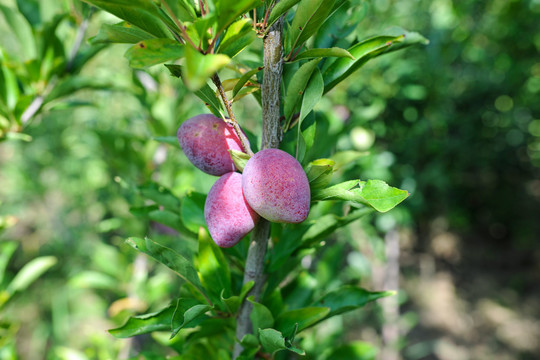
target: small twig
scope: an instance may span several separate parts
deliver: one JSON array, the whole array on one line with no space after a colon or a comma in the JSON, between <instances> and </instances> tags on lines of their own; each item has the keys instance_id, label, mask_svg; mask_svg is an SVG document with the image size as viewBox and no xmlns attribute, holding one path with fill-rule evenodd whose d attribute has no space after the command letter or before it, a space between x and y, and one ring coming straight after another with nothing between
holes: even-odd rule
<instances>
[{"instance_id":1,"label":"small twig","mask_svg":"<svg viewBox=\"0 0 540 360\"><path fill-rule=\"evenodd\" d=\"M231 124L240 140L245 152L250 156L254 154L251 149L249 145L249 141L247 139L245 135L239 126L237 121L232 110L231 104L226 95L220 79L217 73L212 76L212 80L216 86L229 115L229 119L227 122Z\"/></svg>"},{"instance_id":2,"label":"small twig","mask_svg":"<svg viewBox=\"0 0 540 360\"><path fill-rule=\"evenodd\" d=\"M204 18L205 12L204 5L202 1L203 0L199 0L199 5L202 18L203 16Z\"/></svg>"},{"instance_id":3,"label":"small twig","mask_svg":"<svg viewBox=\"0 0 540 360\"><path fill-rule=\"evenodd\" d=\"M300 35L302 34L305 29L305 26L304 28L300 28L300 33L299 35L296 39L293 44L290 52L287 56L286 58L287 60L290 59L293 52L296 46L299 39L300 39ZM312 17L315 15L315 11L307 20L307 22L311 21ZM303 44L300 45L303 46Z\"/></svg>"},{"instance_id":4,"label":"small twig","mask_svg":"<svg viewBox=\"0 0 540 360\"><path fill-rule=\"evenodd\" d=\"M66 72L71 72L76 56L84 39L85 34L88 27L90 18L95 8L90 8L88 16L82 21L77 31L75 41L70 53L66 67Z\"/></svg>"},{"instance_id":5,"label":"small twig","mask_svg":"<svg viewBox=\"0 0 540 360\"><path fill-rule=\"evenodd\" d=\"M38 112L42 105L44 100L44 96L40 95L38 95L25 110L21 116L21 122L23 125L25 124Z\"/></svg>"},{"instance_id":6,"label":"small twig","mask_svg":"<svg viewBox=\"0 0 540 360\"><path fill-rule=\"evenodd\" d=\"M170 26L166 24L167 27L173 35L174 37L179 43L184 44L185 42L181 36L174 31L174 29Z\"/></svg>"},{"instance_id":7,"label":"small twig","mask_svg":"<svg viewBox=\"0 0 540 360\"><path fill-rule=\"evenodd\" d=\"M214 36L213 35L212 40L209 45L206 52L206 53L210 52L209 53L213 54L215 49L214 49L217 39L218 41L219 35L220 34L216 34L216 36Z\"/></svg>"},{"instance_id":8,"label":"small twig","mask_svg":"<svg viewBox=\"0 0 540 360\"><path fill-rule=\"evenodd\" d=\"M268 8L265 13L264 19L262 25L262 29L264 30L266 28L268 17L270 13L273 8L273 6L272 6L268 7Z\"/></svg>"},{"instance_id":9,"label":"small twig","mask_svg":"<svg viewBox=\"0 0 540 360\"><path fill-rule=\"evenodd\" d=\"M272 1L269 5L265 12L265 15L263 21L260 25L261 25L261 34L263 38L267 36L267 35L270 30L270 28L266 28L268 24L268 18L275 5L276 5L278 1ZM283 18L283 17L284 16L280 17Z\"/></svg>"},{"instance_id":10,"label":"small twig","mask_svg":"<svg viewBox=\"0 0 540 360\"><path fill-rule=\"evenodd\" d=\"M287 61L291 61L295 59L298 54L305 44L305 43L298 47L298 48L294 54L293 53L292 57L287 59Z\"/></svg>"}]
</instances>

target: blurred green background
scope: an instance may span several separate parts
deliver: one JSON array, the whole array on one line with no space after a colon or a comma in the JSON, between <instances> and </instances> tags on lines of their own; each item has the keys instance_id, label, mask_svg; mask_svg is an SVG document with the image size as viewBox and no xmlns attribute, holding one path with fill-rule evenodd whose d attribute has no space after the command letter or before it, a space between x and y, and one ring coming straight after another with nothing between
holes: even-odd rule
<instances>
[{"instance_id":1,"label":"blurred green background","mask_svg":"<svg viewBox=\"0 0 540 360\"><path fill-rule=\"evenodd\" d=\"M354 223L332 235L320 259L321 270L311 275L323 278L333 271L344 281L357 281L371 290L400 288L399 296L371 308L371 316L357 311L325 324L318 334L307 334L302 345L314 354L328 341L355 340L369 341L383 348L381 359L396 359L388 343L396 340L402 359L536 359L540 357L540 247L540 0L435 1L356 1L352 1L364 11L352 36L367 37L393 25L420 32L431 41L429 45L387 55L377 59L330 92L316 107L318 119L328 127L328 142L319 144L318 155L327 156L345 150L354 160L335 174L336 179L377 178L410 191L412 196L388 214ZM190 245L151 222L141 220L129 207L146 205L138 185L153 180L181 196L191 190L206 192L216 179L193 169L177 145L156 141L155 137L174 136L181 121L208 110L160 65L145 72L130 69L123 55L127 46L91 46L87 40L96 34L101 24L115 22L114 18L73 0L0 0L1 127L5 132L0 147L0 359L124 359L131 350L161 339L117 340L106 331L124 322L127 316L166 305L179 283L171 273L125 246L124 238L154 233L178 249ZM246 96L234 109L246 129L256 132L260 111L254 100ZM24 112L39 95L45 100L33 116L25 120ZM399 265L399 276L388 273ZM18 275L19 287L9 286ZM27 20L28 27L13 26Z\"/></svg>"}]
</instances>

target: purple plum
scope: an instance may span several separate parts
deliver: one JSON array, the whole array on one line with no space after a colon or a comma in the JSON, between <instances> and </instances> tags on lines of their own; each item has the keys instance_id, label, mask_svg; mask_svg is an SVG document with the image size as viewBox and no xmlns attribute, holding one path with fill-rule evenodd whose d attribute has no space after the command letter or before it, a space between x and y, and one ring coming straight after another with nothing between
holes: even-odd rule
<instances>
[{"instance_id":1,"label":"purple plum","mask_svg":"<svg viewBox=\"0 0 540 360\"><path fill-rule=\"evenodd\" d=\"M294 157L279 149L265 149L252 156L247 162L242 175L242 185L244 196L250 206L262 217L272 222L289 223L299 223L305 220L309 213L310 205L310 188L308 179L301 165Z\"/></svg>"},{"instance_id":2,"label":"purple plum","mask_svg":"<svg viewBox=\"0 0 540 360\"><path fill-rule=\"evenodd\" d=\"M208 229L212 238L217 245L224 248L233 246L239 242L242 238L252 230L259 219L259 215L249 206L244 197L242 190L242 175L235 172L229 172L218 179L211 188L206 199L204 211L205 219Z\"/></svg>"},{"instance_id":3,"label":"purple plum","mask_svg":"<svg viewBox=\"0 0 540 360\"><path fill-rule=\"evenodd\" d=\"M219 176L236 170L228 150L229 149L244 151L240 140L234 131L232 126L211 114L202 114L191 118L182 123L177 132L177 137L180 145L187 158L198 168L204 172L213 175Z\"/></svg>"}]
</instances>

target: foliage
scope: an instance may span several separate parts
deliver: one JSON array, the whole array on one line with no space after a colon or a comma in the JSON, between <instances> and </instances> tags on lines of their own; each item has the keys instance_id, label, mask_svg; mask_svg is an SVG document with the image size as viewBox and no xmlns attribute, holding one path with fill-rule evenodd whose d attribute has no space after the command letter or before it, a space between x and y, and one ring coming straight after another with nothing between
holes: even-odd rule
<instances>
[{"instance_id":1,"label":"foliage","mask_svg":"<svg viewBox=\"0 0 540 360\"><path fill-rule=\"evenodd\" d=\"M24 131L30 121L40 112L85 105L89 102L74 102L66 98L75 92L87 89L112 89L116 86L110 81L80 74L81 70L89 60L102 50L103 46L89 46L82 44L84 33L93 11L87 6L78 2L72 3L71 13L67 13L63 5L49 1L0 5L0 13L3 45L0 51L0 84L0 141L10 138L26 140L31 139ZM60 30L66 23L79 25L79 32L75 34L61 34Z\"/></svg>"},{"instance_id":2,"label":"foliage","mask_svg":"<svg viewBox=\"0 0 540 360\"><path fill-rule=\"evenodd\" d=\"M171 74L182 78L186 86L210 106L215 113L220 113L217 92L210 91L207 82L210 76L217 87L222 83L214 78L217 71L227 66L240 75L244 73L255 75L262 65L261 52L252 70L243 68L240 52L255 40L254 32L263 37L268 28L267 18L274 20L272 3L259 8L263 18L254 11L251 20L253 27L244 19L238 20L238 16L256 8L259 4L255 1L199 3L199 8L188 2L175 7L165 1L160 3L113 1L107 2L88 0L93 4L119 17L125 22L106 27L93 39L94 43L135 42L125 54L133 68L142 68L174 60L179 63L166 65ZM192 203L189 213L183 199L176 205L171 191L161 190L162 195L148 197L154 204L151 211L139 213L142 217L174 228L185 238L199 239L199 251L184 255L148 239L130 239L129 243L138 250L154 258L175 272L185 282L172 318L168 307L159 312L133 318L122 327L111 331L113 335L124 336L169 329L173 338L187 330L191 323L198 327L185 334L183 346L173 346L184 357L195 357L203 345L212 354L221 354L228 359L234 336L229 318L236 316L224 299L240 292L243 259L242 246L225 253L213 244L207 252L208 234L196 228L204 225L202 202ZM426 41L421 35L405 33L377 37L363 41L352 38L347 50L336 47L306 50L296 62L299 52L326 21L330 22L334 9L346 8L345 2L321 1L314 6L308 1L300 1L295 12L289 12L292 19L285 36L286 65L284 78L285 94L283 99L285 122L284 131L291 133L296 125L297 135L285 139L281 147L291 150L299 161L307 165L306 156L316 141L316 115L311 115L308 129L303 130L302 125L323 94L357 70L369 60L396 48L395 43L405 46ZM283 235L272 239L278 249L283 245L288 250L268 253L268 263L280 263L281 267L267 272L271 279L260 304L249 298L254 306L251 316L255 337L243 346L242 358L250 358L259 351L267 351L273 354L280 349L303 353L292 345L296 333L327 317L355 309L380 296L361 289L347 305L342 305L339 299L334 306L330 294L320 293L322 308L310 307L311 295L291 309L285 304L268 309L270 299L275 298L285 302L279 284L288 274L298 268L303 257L317 244L316 240L349 222L339 220L328 227L319 227L313 220L294 227L297 239L285 236L282 229L273 228ZM364 215L358 208L366 205L380 211L388 211L404 199L407 193L376 181L349 181L313 192L312 201L345 200L356 206L351 211ZM238 87L239 78L223 81L238 94L247 83L246 77ZM249 93L259 98L260 79L252 80L250 85L256 88ZM310 234L309 241L297 243L302 234ZM222 322L222 331L216 335L216 321ZM235 261L240 263L236 271L228 271ZM291 3L276 11L283 12L295 3ZM224 337L228 339L229 346L224 348ZM293 115L298 112L297 120L292 123ZM299 59L316 57L307 61ZM324 218L324 212L316 214ZM227 105L229 115L234 118Z\"/></svg>"},{"instance_id":3,"label":"foliage","mask_svg":"<svg viewBox=\"0 0 540 360\"><path fill-rule=\"evenodd\" d=\"M373 4L365 17L366 2L360 1L282 1L267 15L260 1L210 1L203 17L200 6L187 1L167 1L175 17L160 2L128 1L90 1L119 16L120 20L76 1L69 15L61 18L49 39L40 38L54 22L34 15L55 12L27 8L36 2L2 8L6 23L27 22L30 26L17 26L18 32L5 31L19 40L3 41L2 76L2 128L4 139L34 139L27 144L8 142L9 161L22 163L23 170L8 165L4 175L23 198L53 196L32 179L10 178L14 173L40 177L50 185L66 175L72 180L59 184L70 204L58 218L88 206L78 217L90 217L97 227L59 236L42 250L20 248L28 256L7 267L7 279L13 279L24 264L53 255L59 259L74 252L90 264L90 270L82 265L56 263L42 278L74 276L67 289L87 287L104 299L95 312L105 312L109 303L124 299L126 308L110 317L109 328L123 329L129 323L135 335L151 321L153 336L140 338L147 355L182 353L199 356L227 355L217 350L234 341L234 314L247 291L240 283L248 240L227 251L212 246L204 229L201 207L213 179L192 170L171 137L182 120L208 109L220 117L226 113L209 78L218 70L240 122L256 148L260 146L258 116L262 75L261 38L272 23L285 14L285 57L282 100L285 134L282 148L297 158L311 175L314 205L309 219L301 225L273 225L273 247L266 259L270 280L252 321L262 329L242 340L248 357L262 351L283 358L305 352L307 358L373 358L374 347L364 343L336 344L325 352L309 341L317 337L312 327L336 312L319 300L352 288L358 301L350 310L363 305L360 282L366 274L357 263L351 266L337 249L358 252L351 232L361 221L374 249L380 252L380 238L375 233L417 219L420 227L436 214L447 215L452 226L464 230L474 226L488 233L495 223L505 225L504 240L519 239L510 246L528 249L539 226L520 213L534 211L537 171L537 69L535 56L539 41L516 41L522 33L535 34L536 24L524 14L536 5L464 2L445 8L446 0L407 8L399 1L388 6ZM82 62L67 70L77 28L88 17L93 40L76 51ZM425 42L418 34L385 26L395 24L420 30L431 42L427 50L389 53L412 42ZM141 259L128 244L153 256L181 275L177 279L163 266L147 259L145 280L140 279L135 264ZM388 211L410 194L408 205L377 217L372 228L367 213ZM69 242L98 230L88 251ZM28 120L23 115L34 99L42 97L44 102ZM94 341L94 352L101 346L116 355L113 339ZM16 214L13 196L6 196L3 214ZM84 187L95 192L91 197L73 185L82 172ZM186 36L173 18L180 20L193 44L177 42ZM71 125L65 120L70 111L83 117ZM103 252L118 261L113 265L98 259ZM50 335L60 344L64 329ZM56 308L51 316L58 323L62 312ZM21 51L8 48L16 42L26 46ZM332 264L348 263L343 273ZM142 13L141 22L129 16ZM68 161L58 168L55 159ZM83 89L106 90L97 94ZM343 115L340 103L350 110ZM134 306L137 297L144 305ZM409 192L386 185L395 184Z\"/></svg>"}]
</instances>

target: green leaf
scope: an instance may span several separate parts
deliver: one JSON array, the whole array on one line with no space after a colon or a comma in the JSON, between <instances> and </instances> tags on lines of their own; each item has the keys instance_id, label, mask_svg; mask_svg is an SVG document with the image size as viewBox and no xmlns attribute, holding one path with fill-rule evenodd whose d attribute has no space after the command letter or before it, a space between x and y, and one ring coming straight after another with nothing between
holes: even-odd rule
<instances>
[{"instance_id":1,"label":"green leaf","mask_svg":"<svg viewBox=\"0 0 540 360\"><path fill-rule=\"evenodd\" d=\"M301 236L301 243L302 247L309 247L314 243L324 238L338 229L366 215L373 211L369 208L354 211L345 216L340 217L334 214L328 214L321 217L314 221L309 229Z\"/></svg>"},{"instance_id":2,"label":"green leaf","mask_svg":"<svg viewBox=\"0 0 540 360\"><path fill-rule=\"evenodd\" d=\"M302 309L291 310L280 314L276 320L275 328L279 330L284 334L292 333L296 326L298 332L303 330L325 318L330 313L330 308L326 307L307 307Z\"/></svg>"},{"instance_id":3,"label":"green leaf","mask_svg":"<svg viewBox=\"0 0 540 360\"><path fill-rule=\"evenodd\" d=\"M48 94L44 100L44 103L67 96L71 96L74 92L86 89L102 90L100 89L110 90L114 88L114 84L109 81L96 78L97 77L90 77L84 76L78 75L80 76L71 76L62 78L56 85Z\"/></svg>"},{"instance_id":4,"label":"green leaf","mask_svg":"<svg viewBox=\"0 0 540 360\"><path fill-rule=\"evenodd\" d=\"M203 55L191 47L187 46L186 49L186 65L184 74L185 76L184 80L188 88L193 91L201 89L209 78L220 69L227 65L231 61L228 56L221 54L211 54Z\"/></svg>"},{"instance_id":5,"label":"green leaf","mask_svg":"<svg viewBox=\"0 0 540 360\"><path fill-rule=\"evenodd\" d=\"M149 217L149 214L154 211L159 211L159 206L155 204L151 204L153 205L141 206L131 206L129 210L132 215L139 217Z\"/></svg>"},{"instance_id":6,"label":"green leaf","mask_svg":"<svg viewBox=\"0 0 540 360\"><path fill-rule=\"evenodd\" d=\"M167 188L154 182L148 182L138 187L138 189L142 196L153 201L157 204L162 206L166 209L168 209L174 212L178 213L180 209L180 202L176 196Z\"/></svg>"},{"instance_id":7,"label":"green leaf","mask_svg":"<svg viewBox=\"0 0 540 360\"><path fill-rule=\"evenodd\" d=\"M220 303L222 296L231 297L231 276L228 263L225 258L220 248L213 241L205 228L201 227L199 231L198 269L202 284L207 290L210 297L216 303Z\"/></svg>"},{"instance_id":8,"label":"green leaf","mask_svg":"<svg viewBox=\"0 0 540 360\"><path fill-rule=\"evenodd\" d=\"M257 34L253 29L251 19L242 19L237 21L227 28L225 35L221 41L217 52L228 56L232 58L240 52L257 38Z\"/></svg>"},{"instance_id":9,"label":"green leaf","mask_svg":"<svg viewBox=\"0 0 540 360\"><path fill-rule=\"evenodd\" d=\"M340 169L358 160L363 157L367 156L370 152L350 150L346 150L344 151L339 151L332 155L331 159L335 161L335 169Z\"/></svg>"},{"instance_id":10,"label":"green leaf","mask_svg":"<svg viewBox=\"0 0 540 360\"><path fill-rule=\"evenodd\" d=\"M183 199L182 203L181 212L182 220L186 227L192 232L200 235L199 232L200 227L205 227L206 225L204 215L204 207L206 199L206 195L201 193L195 192L189 192Z\"/></svg>"},{"instance_id":11,"label":"green leaf","mask_svg":"<svg viewBox=\"0 0 540 360\"><path fill-rule=\"evenodd\" d=\"M295 73L291 79L285 98L284 103L284 115L287 126L283 127L287 129L297 104L300 100L315 68L316 68L321 59L319 58L310 61L302 65Z\"/></svg>"},{"instance_id":12,"label":"green leaf","mask_svg":"<svg viewBox=\"0 0 540 360\"><path fill-rule=\"evenodd\" d=\"M156 136L158 137L153 137L152 139L159 142L164 143L175 146L179 145L178 144L178 138L175 136Z\"/></svg>"},{"instance_id":13,"label":"green leaf","mask_svg":"<svg viewBox=\"0 0 540 360\"><path fill-rule=\"evenodd\" d=\"M328 188L318 189L312 193L312 201L325 200L333 200L338 199L345 200L347 196L353 196L349 195L349 191L360 184L360 180L349 180L332 186Z\"/></svg>"},{"instance_id":14,"label":"green leaf","mask_svg":"<svg viewBox=\"0 0 540 360\"><path fill-rule=\"evenodd\" d=\"M383 181L379 180L368 180L362 188L361 184L361 195L365 202L367 204L380 212L386 212L390 210L407 198L409 194L406 190L402 190L397 188L391 187Z\"/></svg>"},{"instance_id":15,"label":"green leaf","mask_svg":"<svg viewBox=\"0 0 540 360\"><path fill-rule=\"evenodd\" d=\"M295 158L296 158L298 162L302 163L306 152L306 143L304 138L301 133L300 128L299 126L298 129L297 134L296 149Z\"/></svg>"},{"instance_id":16,"label":"green leaf","mask_svg":"<svg viewBox=\"0 0 540 360\"><path fill-rule=\"evenodd\" d=\"M172 333L170 337L171 339L175 337L182 328L193 327L198 325L199 323L207 318L204 314L213 308L209 305L201 304L197 304L195 299L178 299L178 300L172 319Z\"/></svg>"},{"instance_id":17,"label":"green leaf","mask_svg":"<svg viewBox=\"0 0 540 360\"><path fill-rule=\"evenodd\" d=\"M249 71L242 75L242 76L235 85L233 89L233 98L235 97L242 88L251 78L254 75L263 69L265 67L259 67Z\"/></svg>"},{"instance_id":18,"label":"green leaf","mask_svg":"<svg viewBox=\"0 0 540 360\"><path fill-rule=\"evenodd\" d=\"M395 42L399 41L402 38L391 36L378 36L363 41L351 47L347 50L355 57L355 61L347 58L339 58L334 62L324 71L323 75L325 82L325 92L327 92L340 82L364 65L368 61L384 52Z\"/></svg>"},{"instance_id":19,"label":"green leaf","mask_svg":"<svg viewBox=\"0 0 540 360\"><path fill-rule=\"evenodd\" d=\"M254 359L256 355L260 348L259 341L256 335L250 334L246 334L241 340L240 342L243 348L241 353L237 360L248 360Z\"/></svg>"},{"instance_id":20,"label":"green leaf","mask_svg":"<svg viewBox=\"0 0 540 360\"><path fill-rule=\"evenodd\" d=\"M265 350L273 355L277 352L281 350L288 350L296 353L300 355L305 355L304 351L291 346L287 346L286 342L286 338L282 334L282 333L274 329L268 328L270 329L263 329L259 330L259 337L261 344Z\"/></svg>"},{"instance_id":21,"label":"green leaf","mask_svg":"<svg viewBox=\"0 0 540 360\"><path fill-rule=\"evenodd\" d=\"M209 44L211 35L210 30L216 22L216 18L215 14L208 13L201 17L197 18L193 23L186 23L188 36L192 39L193 43L205 50L207 49Z\"/></svg>"},{"instance_id":22,"label":"green leaf","mask_svg":"<svg viewBox=\"0 0 540 360\"><path fill-rule=\"evenodd\" d=\"M8 132L6 133L5 133L3 138L0 137L0 141L7 140L13 140L20 141L31 142L33 138L30 135L22 133L16 132Z\"/></svg>"},{"instance_id":23,"label":"green leaf","mask_svg":"<svg viewBox=\"0 0 540 360\"><path fill-rule=\"evenodd\" d=\"M118 290L118 280L104 273L95 271L84 271L77 274L69 280L69 285L76 288L104 289L113 290Z\"/></svg>"},{"instance_id":24,"label":"green leaf","mask_svg":"<svg viewBox=\"0 0 540 360\"><path fill-rule=\"evenodd\" d=\"M390 296L395 294L395 291L370 292L362 288L346 285L325 295L321 298L313 303L313 306L322 306L330 308L330 311L325 318L325 319L362 307L368 303L384 297Z\"/></svg>"},{"instance_id":25,"label":"green leaf","mask_svg":"<svg viewBox=\"0 0 540 360\"><path fill-rule=\"evenodd\" d=\"M339 346L332 351L329 355L324 357L324 359L329 360L375 360L378 352L376 347L370 344L364 342L356 341L351 343L344 345Z\"/></svg>"},{"instance_id":26,"label":"green leaf","mask_svg":"<svg viewBox=\"0 0 540 360\"><path fill-rule=\"evenodd\" d=\"M121 22L117 24L103 24L99 30L97 35L89 39L89 43L94 44L123 43L135 44L143 40L154 38L154 36L139 28L133 26L126 22Z\"/></svg>"},{"instance_id":27,"label":"green leaf","mask_svg":"<svg viewBox=\"0 0 540 360\"><path fill-rule=\"evenodd\" d=\"M242 302L247 294L251 289L254 285L254 281L250 281L244 284L239 295L232 296L228 298L223 298L223 291L221 295L221 300L227 309L228 312L232 314L236 314Z\"/></svg>"},{"instance_id":28,"label":"green leaf","mask_svg":"<svg viewBox=\"0 0 540 360\"><path fill-rule=\"evenodd\" d=\"M144 0L83 0L108 12L129 23L134 25L158 38L174 38L168 28L176 29L176 27L170 18L162 13L154 1Z\"/></svg>"},{"instance_id":29,"label":"green leaf","mask_svg":"<svg viewBox=\"0 0 540 360\"><path fill-rule=\"evenodd\" d=\"M205 102L206 106L210 109L213 114L218 117L221 117L221 113L222 107L220 101L217 97L216 92L212 90L208 84L204 84L200 89L194 92L195 95ZM167 67L173 76L180 77L184 80L182 69L180 65L166 64L165 66Z\"/></svg>"},{"instance_id":30,"label":"green leaf","mask_svg":"<svg viewBox=\"0 0 540 360\"><path fill-rule=\"evenodd\" d=\"M259 342L256 336L252 334L247 334L241 339L241 343L243 346L252 347L258 347L259 343Z\"/></svg>"},{"instance_id":31,"label":"green leaf","mask_svg":"<svg viewBox=\"0 0 540 360\"><path fill-rule=\"evenodd\" d=\"M322 188L328 185L331 180L334 170L335 161L328 159L317 159L309 163L306 172L310 185L310 189L317 189Z\"/></svg>"},{"instance_id":32,"label":"green leaf","mask_svg":"<svg viewBox=\"0 0 540 360\"><path fill-rule=\"evenodd\" d=\"M13 254L18 247L18 243L13 241L6 241L0 243L0 284L2 284L5 276L7 265Z\"/></svg>"},{"instance_id":33,"label":"green leaf","mask_svg":"<svg viewBox=\"0 0 540 360\"><path fill-rule=\"evenodd\" d=\"M311 58L326 57L342 57L349 58L354 60L353 55L348 51L344 49L336 47L330 48L319 48L307 50L301 53L295 57L292 61L297 61Z\"/></svg>"},{"instance_id":34,"label":"green leaf","mask_svg":"<svg viewBox=\"0 0 540 360\"><path fill-rule=\"evenodd\" d=\"M216 4L216 10L218 29L218 34L223 30L240 16L244 14L250 10L260 5L261 1L259 0L217 0L215 6Z\"/></svg>"},{"instance_id":35,"label":"green leaf","mask_svg":"<svg viewBox=\"0 0 540 360\"><path fill-rule=\"evenodd\" d=\"M321 74L320 70L317 68L315 68L307 85L303 96L301 109L300 114L298 128L300 132L301 124L303 120L313 109L322 97L324 88L324 81Z\"/></svg>"},{"instance_id":36,"label":"green leaf","mask_svg":"<svg viewBox=\"0 0 540 360\"><path fill-rule=\"evenodd\" d=\"M125 54L125 56L129 61L130 66L134 68L142 68L151 66L178 59L184 56L184 46L176 41L171 39L159 38L161 39L149 39L141 41L129 48Z\"/></svg>"},{"instance_id":37,"label":"green leaf","mask_svg":"<svg viewBox=\"0 0 540 360\"><path fill-rule=\"evenodd\" d=\"M325 93L332 89L336 85L361 67L371 59L376 57L386 52L398 50L411 45L418 44L426 44L427 40L418 33L411 33L401 30L400 34L396 34L396 30L392 30L392 35L385 35L373 37L362 41L347 50L356 58L353 60L346 58L339 58L323 71L323 75L325 82Z\"/></svg>"},{"instance_id":38,"label":"green leaf","mask_svg":"<svg viewBox=\"0 0 540 360\"><path fill-rule=\"evenodd\" d=\"M315 278L306 271L300 271L290 283L284 290L286 296L284 300L287 309L299 309L307 305L313 301L313 295L318 285L317 279ZM276 325L275 328L283 331L286 335L289 333L278 327Z\"/></svg>"},{"instance_id":39,"label":"green leaf","mask_svg":"<svg viewBox=\"0 0 540 360\"><path fill-rule=\"evenodd\" d=\"M203 288L197 273L191 262L171 249L156 243L149 239L150 238L143 239L132 237L126 241L129 245L141 252L145 253L169 268L182 278L193 285L205 298L211 304Z\"/></svg>"},{"instance_id":40,"label":"green leaf","mask_svg":"<svg viewBox=\"0 0 540 360\"><path fill-rule=\"evenodd\" d=\"M17 10L4 5L0 4L0 14L2 14L7 24L14 34L17 39L17 42L21 50L21 60L26 61L37 58L37 49L35 40L31 25L28 22L24 16ZM5 37L6 33L2 35Z\"/></svg>"},{"instance_id":41,"label":"green leaf","mask_svg":"<svg viewBox=\"0 0 540 360\"><path fill-rule=\"evenodd\" d=\"M243 152L232 149L228 150L235 165L236 169L242 172L247 162L251 157L251 156Z\"/></svg>"},{"instance_id":42,"label":"green leaf","mask_svg":"<svg viewBox=\"0 0 540 360\"><path fill-rule=\"evenodd\" d=\"M314 220L306 222L299 226L292 227L287 233L283 233L282 238L275 244L269 267L269 272L276 272L290 259L292 254L299 248L306 249L313 248L313 244L324 239L338 229L347 225L372 212L374 210L368 207L360 209L353 208L352 211L345 216L340 216L333 214L324 215Z\"/></svg>"},{"instance_id":43,"label":"green leaf","mask_svg":"<svg viewBox=\"0 0 540 360\"><path fill-rule=\"evenodd\" d=\"M41 256L33 259L23 266L23 267L15 276L6 289L7 293L13 294L16 292L23 291L32 283L45 273L48 270L57 263L57 258L53 256Z\"/></svg>"},{"instance_id":44,"label":"green leaf","mask_svg":"<svg viewBox=\"0 0 540 360\"><path fill-rule=\"evenodd\" d=\"M289 31L288 34L291 45L292 43L291 49L294 49L300 46L314 34L330 14L335 4L336 0L302 0L298 6Z\"/></svg>"},{"instance_id":45,"label":"green leaf","mask_svg":"<svg viewBox=\"0 0 540 360\"><path fill-rule=\"evenodd\" d=\"M406 191L391 187L383 181L379 180L369 180L366 182L355 180L351 180L323 189L315 189L312 193L312 201L325 200L340 200L351 201L369 206L380 212L387 212L406 199L410 194Z\"/></svg>"},{"instance_id":46,"label":"green leaf","mask_svg":"<svg viewBox=\"0 0 540 360\"><path fill-rule=\"evenodd\" d=\"M185 234L187 231L190 235L195 233L184 227L182 220L178 214L167 210L152 210L149 208L146 210L150 210L147 215L149 219L157 222ZM143 208L139 210L145 211Z\"/></svg>"},{"instance_id":47,"label":"green leaf","mask_svg":"<svg viewBox=\"0 0 540 360\"><path fill-rule=\"evenodd\" d=\"M306 147L306 152L310 150L313 146L315 142L316 128L317 124L316 119L316 115L312 112L310 112L303 121L301 128L300 126L302 138L304 139Z\"/></svg>"},{"instance_id":48,"label":"green leaf","mask_svg":"<svg viewBox=\"0 0 540 360\"><path fill-rule=\"evenodd\" d=\"M0 58L0 105L5 105L1 107L4 108L0 113L6 112L6 113L13 113L10 111L15 109L19 100L20 93L18 81L15 72L10 70L10 68L2 63ZM1 51L0 56L2 56Z\"/></svg>"},{"instance_id":49,"label":"green leaf","mask_svg":"<svg viewBox=\"0 0 540 360\"><path fill-rule=\"evenodd\" d=\"M273 8L269 16L268 20L268 24L267 26L269 27L291 8L299 2L301 0L282 0L276 4Z\"/></svg>"},{"instance_id":50,"label":"green leaf","mask_svg":"<svg viewBox=\"0 0 540 360\"><path fill-rule=\"evenodd\" d=\"M171 320L176 307L172 305L160 311L138 316L130 317L126 323L121 327L109 330L110 334L117 338L126 338L155 331L171 330Z\"/></svg>"},{"instance_id":51,"label":"green leaf","mask_svg":"<svg viewBox=\"0 0 540 360\"><path fill-rule=\"evenodd\" d=\"M264 305L254 301L254 297L250 296L246 300L253 304L253 308L250 314L250 318L252 323L253 328L255 332L259 329L263 329L265 328L272 327L274 323L274 319L269 309Z\"/></svg>"},{"instance_id":52,"label":"green leaf","mask_svg":"<svg viewBox=\"0 0 540 360\"><path fill-rule=\"evenodd\" d=\"M195 9L193 0L161 0L167 2L167 3L179 20L183 22L190 21L197 18L196 10Z\"/></svg>"}]
</instances>

